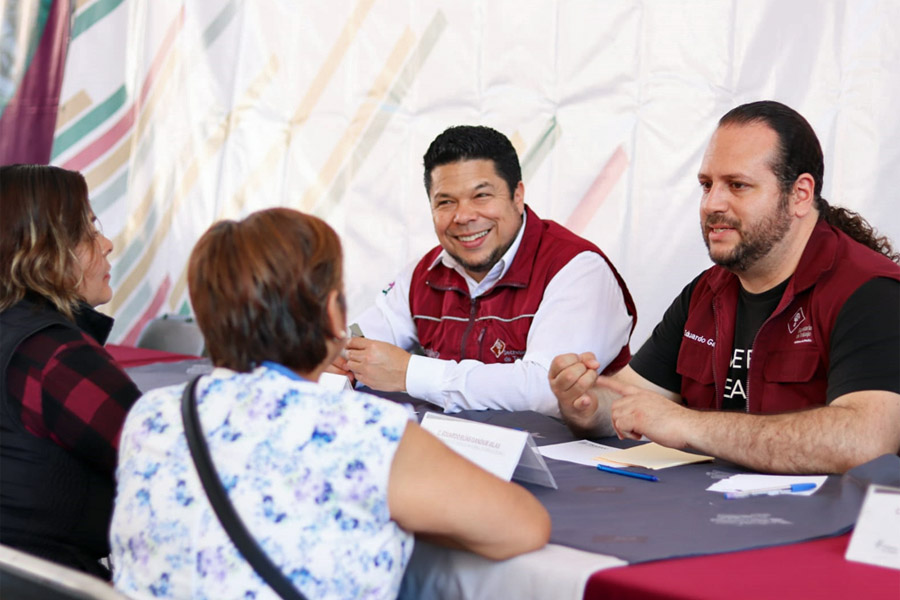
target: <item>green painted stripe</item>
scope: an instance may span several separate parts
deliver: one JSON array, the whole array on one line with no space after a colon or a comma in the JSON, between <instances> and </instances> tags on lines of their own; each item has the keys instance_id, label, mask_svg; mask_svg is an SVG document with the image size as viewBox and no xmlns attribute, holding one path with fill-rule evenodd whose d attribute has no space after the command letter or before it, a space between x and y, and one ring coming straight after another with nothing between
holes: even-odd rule
<instances>
[{"instance_id":1,"label":"green painted stripe","mask_svg":"<svg viewBox=\"0 0 900 600\"><path fill-rule=\"evenodd\" d=\"M231 0L215 18L205 30L202 37L204 48L210 46L219 36L230 23L238 12L238 8L243 3L236 0Z\"/></svg>"},{"instance_id":2,"label":"green painted stripe","mask_svg":"<svg viewBox=\"0 0 900 600\"><path fill-rule=\"evenodd\" d=\"M181 305L181 306L177 312L177 314L184 316L192 316L191 308L189 303L186 299Z\"/></svg>"},{"instance_id":3,"label":"green painted stripe","mask_svg":"<svg viewBox=\"0 0 900 600\"><path fill-rule=\"evenodd\" d=\"M523 181L530 181L557 142L561 135L561 128L558 124L554 115L551 119L546 130L533 148L531 148L522 162Z\"/></svg>"},{"instance_id":4,"label":"green painted stripe","mask_svg":"<svg viewBox=\"0 0 900 600\"><path fill-rule=\"evenodd\" d=\"M147 242L156 228L159 217L155 203L151 208L137 236L127 244L125 251L116 262L111 272L111 279L113 283L123 280L131 269L143 256ZM237 12L240 2L233 0L216 17L203 35L204 42L209 45L221 34ZM134 318L138 318L144 303L141 299L153 295L142 286L139 291L133 294L121 311L117 313L117 322L130 324ZM127 195L127 170L119 179L92 202L112 203ZM140 141L134 161L134 168L139 168L147 158L155 133L155 126L152 121ZM173 198L175 193L175 181L169 177L166 191L161 195L165 198ZM138 301L138 308L131 312L131 305ZM187 303L181 310L191 311ZM124 189L117 188L121 179ZM122 330L121 335L125 335L127 331Z\"/></svg>"},{"instance_id":5,"label":"green painted stripe","mask_svg":"<svg viewBox=\"0 0 900 600\"><path fill-rule=\"evenodd\" d=\"M144 251L144 247L149 237L149 232L154 232L158 219L158 215L154 204L148 213L146 221L143 223L144 227L141 233L129 243L125 251L117 261L111 270L111 277L112 287L115 289L120 281L124 279L131 268L141 257Z\"/></svg>"},{"instance_id":6,"label":"green painted stripe","mask_svg":"<svg viewBox=\"0 0 900 600\"><path fill-rule=\"evenodd\" d=\"M93 211L95 215L101 215L105 210L109 208L118 200L126 195L129 170L126 168L124 172L119 176L101 192L96 194L92 194L90 201Z\"/></svg>"},{"instance_id":7,"label":"green painted stripe","mask_svg":"<svg viewBox=\"0 0 900 600\"><path fill-rule=\"evenodd\" d=\"M447 19L439 9L423 33L419 43L407 62L394 84L388 92L385 101L363 134L352 155L339 172L325 200L313 211L322 218L333 209L341 200L350 182L373 149L383 133L387 125L408 92L447 25Z\"/></svg>"},{"instance_id":8,"label":"green painted stripe","mask_svg":"<svg viewBox=\"0 0 900 600\"><path fill-rule=\"evenodd\" d=\"M109 184L103 191L91 196L91 203L94 213L102 217L102 213L107 209L111 207L120 199L127 195L127 183L130 170L127 166L121 175L119 175L113 183ZM147 158L154 136L153 134L154 130L152 125L147 129L147 133L141 141L135 154L133 161L136 166L141 165Z\"/></svg>"},{"instance_id":9,"label":"green painted stripe","mask_svg":"<svg viewBox=\"0 0 900 600\"><path fill-rule=\"evenodd\" d=\"M117 8L124 0L98 0L75 18L72 28L70 41L74 41L77 37Z\"/></svg>"},{"instance_id":10,"label":"green painted stripe","mask_svg":"<svg viewBox=\"0 0 900 600\"><path fill-rule=\"evenodd\" d=\"M65 151L123 107L127 99L126 89L123 83L115 92L54 139L53 147L51 155L51 161Z\"/></svg>"},{"instance_id":11,"label":"green painted stripe","mask_svg":"<svg viewBox=\"0 0 900 600\"><path fill-rule=\"evenodd\" d=\"M154 292L149 283L145 281L121 310L115 315L115 322L108 338L110 340L120 340L127 334L129 329L136 323L142 312L147 304L153 300Z\"/></svg>"}]
</instances>

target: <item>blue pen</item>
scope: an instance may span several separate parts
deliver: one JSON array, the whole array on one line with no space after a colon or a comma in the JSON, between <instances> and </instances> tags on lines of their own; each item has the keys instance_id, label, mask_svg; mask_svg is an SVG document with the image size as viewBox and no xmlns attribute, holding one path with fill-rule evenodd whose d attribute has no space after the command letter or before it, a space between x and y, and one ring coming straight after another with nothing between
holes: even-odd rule
<instances>
[{"instance_id":1,"label":"blue pen","mask_svg":"<svg viewBox=\"0 0 900 600\"><path fill-rule=\"evenodd\" d=\"M597 464L596 468L601 471L607 472L650 481L658 481L657 477L653 475L649 475L645 474L607 466L602 464Z\"/></svg>"},{"instance_id":2,"label":"blue pen","mask_svg":"<svg viewBox=\"0 0 900 600\"><path fill-rule=\"evenodd\" d=\"M816 483L799 483L787 485L740 492L729 492L725 493L725 499L731 499L742 498L770 494L774 492L785 492L790 493L806 491L816 488Z\"/></svg>"}]
</instances>

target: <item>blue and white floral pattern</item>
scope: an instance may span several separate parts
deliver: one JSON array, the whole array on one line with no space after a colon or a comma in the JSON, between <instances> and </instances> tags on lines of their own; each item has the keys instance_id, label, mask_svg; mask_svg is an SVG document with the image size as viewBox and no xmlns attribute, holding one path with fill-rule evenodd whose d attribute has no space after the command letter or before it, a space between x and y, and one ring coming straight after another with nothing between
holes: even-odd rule
<instances>
[{"instance_id":1,"label":"blue and white floral pattern","mask_svg":"<svg viewBox=\"0 0 900 600\"><path fill-rule=\"evenodd\" d=\"M249 374L217 369L197 385L198 412L216 470L243 522L276 565L310 598L395 598L413 546L413 538L390 519L387 492L391 462L411 413L408 408L371 396L350 391L332 392L300 378L278 364L266 363ZM198 478L184 436L180 408L183 385L152 390L138 401L126 419L121 440L116 504L110 531L115 588L134 598L259 599L277 597L237 552L212 510Z\"/></svg>"}]
</instances>

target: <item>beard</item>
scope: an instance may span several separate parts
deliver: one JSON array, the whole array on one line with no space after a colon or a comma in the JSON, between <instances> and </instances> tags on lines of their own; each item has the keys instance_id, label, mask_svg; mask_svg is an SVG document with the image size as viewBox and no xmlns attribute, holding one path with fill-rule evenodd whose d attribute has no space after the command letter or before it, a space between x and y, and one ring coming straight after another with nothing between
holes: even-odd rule
<instances>
[{"instance_id":1,"label":"beard","mask_svg":"<svg viewBox=\"0 0 900 600\"><path fill-rule=\"evenodd\" d=\"M454 253L447 251L452 258L467 271L471 273L480 273L487 274L493 267L500 260L513 244L515 236L508 243L503 246L496 247L485 260L477 263L466 261Z\"/></svg>"},{"instance_id":2,"label":"beard","mask_svg":"<svg viewBox=\"0 0 900 600\"><path fill-rule=\"evenodd\" d=\"M785 237L791 225L791 216L788 210L789 198L787 194L781 194L778 204L773 210L756 221L745 226L737 219L729 219L723 215L710 215L702 225L703 239L709 251L710 245L707 232L719 225L725 225L734 229L741 235L741 240L732 250L716 254L710 251L709 256L714 263L734 273L745 272L771 251L773 247Z\"/></svg>"}]
</instances>

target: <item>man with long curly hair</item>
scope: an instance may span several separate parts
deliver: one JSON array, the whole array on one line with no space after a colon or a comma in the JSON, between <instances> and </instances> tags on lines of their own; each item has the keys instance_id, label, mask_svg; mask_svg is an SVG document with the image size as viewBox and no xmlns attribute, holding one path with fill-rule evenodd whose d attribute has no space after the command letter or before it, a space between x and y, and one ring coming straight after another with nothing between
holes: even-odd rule
<instances>
[{"instance_id":1,"label":"man with long curly hair","mask_svg":"<svg viewBox=\"0 0 900 600\"><path fill-rule=\"evenodd\" d=\"M558 355L550 369L551 384L566 422L578 433L638 439L643 436L667 446L693 448L764 472L842 472L881 455L900 451L900 265L888 239L876 235L866 220L846 209L831 206L821 195L824 165L821 146L809 123L793 109L771 100L741 105L723 116L707 148L698 176L701 189L700 224L713 266L697 277L676 298L646 344L615 377L597 377L595 359L587 354Z\"/></svg>"}]
</instances>

